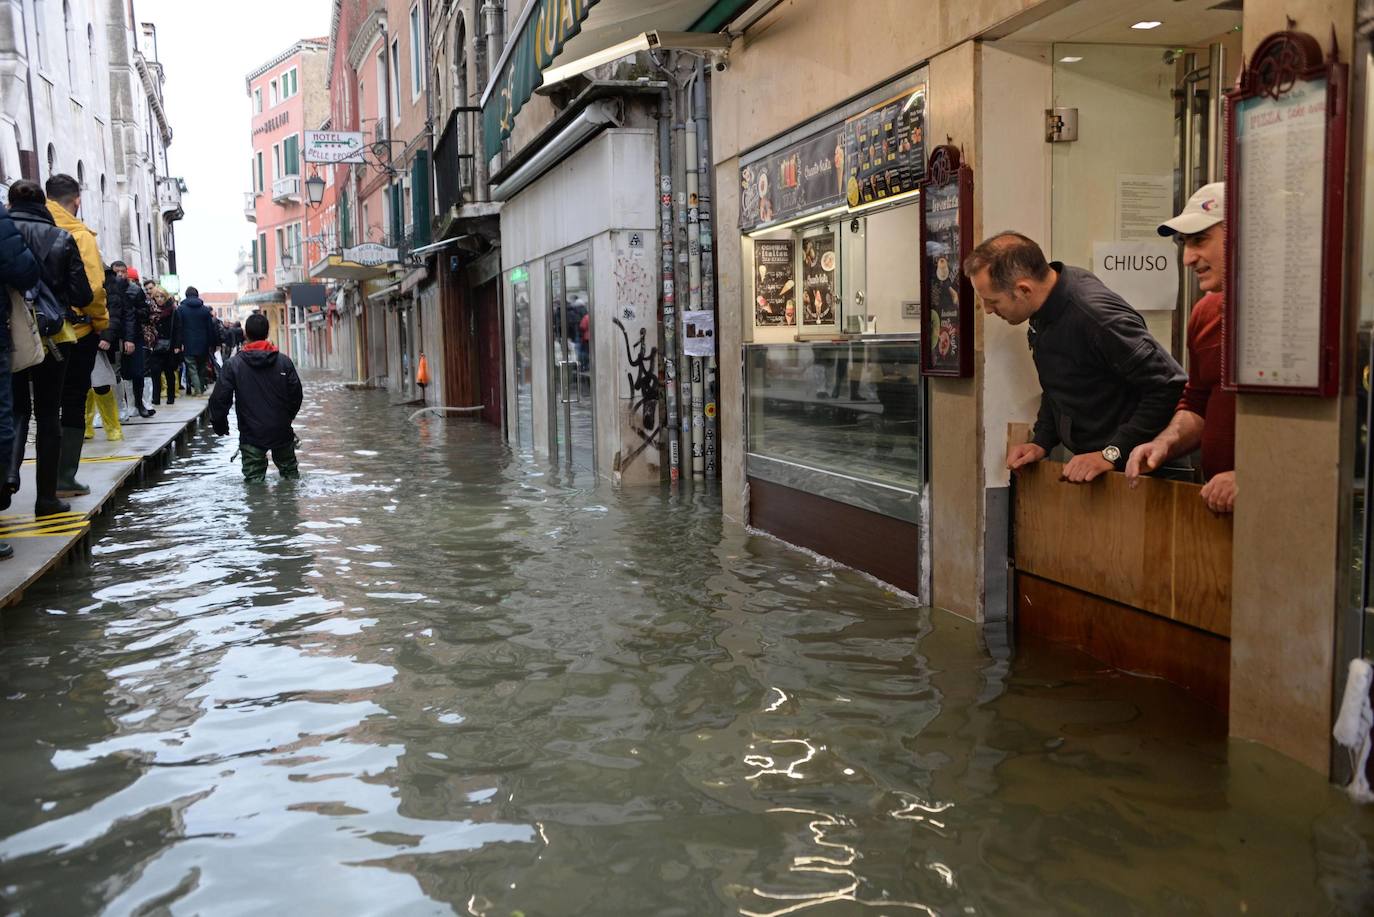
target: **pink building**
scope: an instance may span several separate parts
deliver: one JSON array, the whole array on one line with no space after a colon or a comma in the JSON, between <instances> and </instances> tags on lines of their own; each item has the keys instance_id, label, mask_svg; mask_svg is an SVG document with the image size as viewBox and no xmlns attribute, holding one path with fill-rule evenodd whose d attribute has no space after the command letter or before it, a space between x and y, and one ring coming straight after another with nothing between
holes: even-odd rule
<instances>
[{"instance_id":1,"label":"pink building","mask_svg":"<svg viewBox=\"0 0 1374 917\"><path fill-rule=\"evenodd\" d=\"M304 184L307 174L302 152L305 130L316 130L328 116L329 99L326 77L327 39L305 39L294 44L248 75L245 83L251 106L251 134L250 189L245 196L245 217L256 226L250 249L253 281L250 292L240 295L239 303L263 310L273 323L273 337L279 347L293 354L303 349L304 328L288 310L288 292L291 284L306 282L306 219L308 203Z\"/></svg>"}]
</instances>

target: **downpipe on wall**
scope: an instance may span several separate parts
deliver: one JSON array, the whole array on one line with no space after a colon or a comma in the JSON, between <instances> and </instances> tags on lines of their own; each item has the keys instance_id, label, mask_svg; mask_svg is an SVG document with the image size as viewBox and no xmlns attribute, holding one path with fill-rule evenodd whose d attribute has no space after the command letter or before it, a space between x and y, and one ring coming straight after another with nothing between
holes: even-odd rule
<instances>
[{"instance_id":1,"label":"downpipe on wall","mask_svg":"<svg viewBox=\"0 0 1374 917\"><path fill-rule=\"evenodd\" d=\"M700 310L711 312L718 327L712 200L714 183L713 157L711 153L711 121L709 69L700 57L697 62L694 103L699 148L698 237L700 272ZM710 482L718 477L717 396L718 361L716 354L719 338L717 329L712 355L702 360L704 369L703 404L704 477Z\"/></svg>"},{"instance_id":2,"label":"downpipe on wall","mask_svg":"<svg viewBox=\"0 0 1374 917\"><path fill-rule=\"evenodd\" d=\"M674 237L672 211L673 193L671 148L672 144L672 100L669 90L664 90L660 96L658 116L658 165L661 289L660 305L661 319L662 389L665 395L666 419L662 426L667 432L669 478L675 485L681 478L681 457L679 435L679 405L677 389L677 325L674 268Z\"/></svg>"},{"instance_id":3,"label":"downpipe on wall","mask_svg":"<svg viewBox=\"0 0 1374 917\"><path fill-rule=\"evenodd\" d=\"M689 287L688 309L695 312L701 309L702 272L701 267L699 210L701 175L701 149L699 141L697 116L701 83L701 65L699 60L684 94L688 102L684 123L684 157L686 169L686 219L688 283ZM703 479L705 470L704 447L704 383L702 358L692 355L688 360L692 400L691 424L692 474L694 479Z\"/></svg>"}]
</instances>

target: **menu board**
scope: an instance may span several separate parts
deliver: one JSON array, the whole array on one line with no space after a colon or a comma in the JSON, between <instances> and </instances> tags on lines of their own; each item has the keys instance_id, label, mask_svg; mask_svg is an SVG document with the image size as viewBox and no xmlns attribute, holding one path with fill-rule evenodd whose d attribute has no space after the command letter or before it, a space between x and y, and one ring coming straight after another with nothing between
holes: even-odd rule
<instances>
[{"instance_id":1,"label":"menu board","mask_svg":"<svg viewBox=\"0 0 1374 917\"><path fill-rule=\"evenodd\" d=\"M802 324L811 326L832 325L836 324L836 238L833 232L807 236L802 243L802 273L803 279Z\"/></svg>"},{"instance_id":2,"label":"menu board","mask_svg":"<svg viewBox=\"0 0 1374 917\"><path fill-rule=\"evenodd\" d=\"M843 125L837 125L746 165L740 171L740 226L747 231L757 227L820 211L841 204L844 198L844 160Z\"/></svg>"},{"instance_id":3,"label":"menu board","mask_svg":"<svg viewBox=\"0 0 1374 917\"><path fill-rule=\"evenodd\" d=\"M1235 153L1240 167L1234 188L1245 208L1235 241L1239 265L1232 294L1239 307L1234 332L1234 384L1316 389L1322 382L1324 168L1327 122L1327 77L1299 81L1279 99L1259 95L1239 101L1234 114Z\"/></svg>"},{"instance_id":4,"label":"menu board","mask_svg":"<svg viewBox=\"0 0 1374 917\"><path fill-rule=\"evenodd\" d=\"M965 377L972 375L973 293L971 284L962 271L962 262L971 245L972 225L972 170L961 164L959 150L952 146L939 146L931 156L928 181L924 184L921 199L920 243L923 314L921 333L921 364L924 375Z\"/></svg>"},{"instance_id":5,"label":"menu board","mask_svg":"<svg viewBox=\"0 0 1374 917\"><path fill-rule=\"evenodd\" d=\"M846 199L849 207L853 208L915 190L924 177L925 157L924 123L927 86L923 84L847 120L844 125L844 160L846 168Z\"/></svg>"},{"instance_id":6,"label":"menu board","mask_svg":"<svg viewBox=\"0 0 1374 917\"><path fill-rule=\"evenodd\" d=\"M796 316L794 264L794 241L789 240L759 240L754 243L755 287L755 326L792 326L796 324Z\"/></svg>"}]
</instances>

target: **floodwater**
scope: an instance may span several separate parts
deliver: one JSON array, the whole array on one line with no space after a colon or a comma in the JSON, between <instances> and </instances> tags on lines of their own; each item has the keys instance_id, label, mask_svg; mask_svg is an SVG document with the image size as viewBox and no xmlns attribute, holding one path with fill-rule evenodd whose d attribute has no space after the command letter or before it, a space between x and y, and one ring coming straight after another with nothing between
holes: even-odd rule
<instances>
[{"instance_id":1,"label":"floodwater","mask_svg":"<svg viewBox=\"0 0 1374 917\"><path fill-rule=\"evenodd\" d=\"M1222 724L1164 683L1116 674L1075 653L988 641L972 626L721 520L714 497L624 492L558 476L505 450L496 434L469 421L410 420L380 392L351 393L325 379L309 385L301 484L245 490L228 461L234 444L204 436L170 472L116 505L87 566L66 567L7 613L0 649L0 902L5 913L670 915L1374 913L1374 814L1355 808L1317 775L1260 748L1225 741Z\"/></svg>"}]
</instances>

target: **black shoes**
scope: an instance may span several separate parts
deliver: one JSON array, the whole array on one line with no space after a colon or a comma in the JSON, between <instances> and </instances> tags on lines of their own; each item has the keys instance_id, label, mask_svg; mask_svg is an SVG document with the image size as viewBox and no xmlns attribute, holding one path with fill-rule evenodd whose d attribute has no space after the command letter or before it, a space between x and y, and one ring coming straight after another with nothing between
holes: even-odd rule
<instances>
[{"instance_id":1,"label":"black shoes","mask_svg":"<svg viewBox=\"0 0 1374 917\"><path fill-rule=\"evenodd\" d=\"M56 498L45 499L40 497L35 504L34 516L38 517L54 515L69 512L71 508L69 503Z\"/></svg>"}]
</instances>

